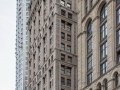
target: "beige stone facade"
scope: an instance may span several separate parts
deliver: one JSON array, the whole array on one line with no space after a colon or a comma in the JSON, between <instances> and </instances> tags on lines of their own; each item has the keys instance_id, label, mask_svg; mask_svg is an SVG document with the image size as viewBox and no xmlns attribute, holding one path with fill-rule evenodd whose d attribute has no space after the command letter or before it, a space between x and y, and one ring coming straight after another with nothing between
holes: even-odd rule
<instances>
[{"instance_id":1,"label":"beige stone facade","mask_svg":"<svg viewBox=\"0 0 120 90\"><path fill-rule=\"evenodd\" d=\"M79 5L78 22L78 90L120 90L120 62L119 51L120 53L119 42L120 38L118 33L119 31L119 14L118 16L116 12L119 10L120 3L116 1L118 0L79 0L78 7ZM89 24L92 26L90 26L92 31L89 37ZM89 43L90 37L92 41L91 41L90 45ZM88 51L90 48L91 46L91 50L89 53ZM91 56L91 59L88 58ZM89 71L89 67L91 67L90 69ZM90 74L91 72L91 76L89 76ZM91 60L90 62L88 61ZM103 13L102 11L103 9ZM104 24L104 28L103 26Z\"/></svg>"},{"instance_id":2,"label":"beige stone facade","mask_svg":"<svg viewBox=\"0 0 120 90\"><path fill-rule=\"evenodd\" d=\"M31 0L30 6L29 7L29 11L30 17L28 22L29 30L29 79L28 90L77 90L77 0Z\"/></svg>"}]
</instances>

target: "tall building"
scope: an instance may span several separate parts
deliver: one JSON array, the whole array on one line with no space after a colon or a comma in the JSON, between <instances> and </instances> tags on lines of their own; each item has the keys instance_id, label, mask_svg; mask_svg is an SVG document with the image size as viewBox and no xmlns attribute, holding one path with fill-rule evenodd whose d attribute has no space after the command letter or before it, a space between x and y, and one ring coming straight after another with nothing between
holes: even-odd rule
<instances>
[{"instance_id":1,"label":"tall building","mask_svg":"<svg viewBox=\"0 0 120 90\"><path fill-rule=\"evenodd\" d=\"M28 10L28 6L30 2L29 0L16 0L16 46L15 50L16 48L16 54L15 52L16 56L16 90L27 90L28 76L28 27L26 23L28 20L29 14Z\"/></svg>"},{"instance_id":2,"label":"tall building","mask_svg":"<svg viewBox=\"0 0 120 90\"><path fill-rule=\"evenodd\" d=\"M29 34L29 79L28 90L77 90L77 0L31 0L31 2L29 8L29 13L30 17L28 22Z\"/></svg>"},{"instance_id":3,"label":"tall building","mask_svg":"<svg viewBox=\"0 0 120 90\"><path fill-rule=\"evenodd\" d=\"M79 5L78 24L78 90L120 90L120 0L79 0L78 7Z\"/></svg>"}]
</instances>

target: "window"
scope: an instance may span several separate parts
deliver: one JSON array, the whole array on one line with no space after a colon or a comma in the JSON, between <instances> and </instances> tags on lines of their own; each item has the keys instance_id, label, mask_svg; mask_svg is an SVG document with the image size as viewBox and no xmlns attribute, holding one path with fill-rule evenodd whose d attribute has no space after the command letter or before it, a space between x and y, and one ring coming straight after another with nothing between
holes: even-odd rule
<instances>
[{"instance_id":1,"label":"window","mask_svg":"<svg viewBox=\"0 0 120 90\"><path fill-rule=\"evenodd\" d=\"M105 89L106 90L108 90L108 83L106 79L105 81L105 85L104 83Z\"/></svg>"},{"instance_id":2,"label":"window","mask_svg":"<svg viewBox=\"0 0 120 90\"><path fill-rule=\"evenodd\" d=\"M65 1L63 0L61 0L61 5L64 6L65 6Z\"/></svg>"},{"instance_id":3,"label":"window","mask_svg":"<svg viewBox=\"0 0 120 90\"><path fill-rule=\"evenodd\" d=\"M69 3L67 3L67 8L71 9L71 4Z\"/></svg>"},{"instance_id":4,"label":"window","mask_svg":"<svg viewBox=\"0 0 120 90\"><path fill-rule=\"evenodd\" d=\"M71 80L69 79L67 79L67 86L71 86Z\"/></svg>"},{"instance_id":5,"label":"window","mask_svg":"<svg viewBox=\"0 0 120 90\"><path fill-rule=\"evenodd\" d=\"M106 5L104 5L101 10L100 15L100 20L102 23L103 19L104 21L107 16L107 12Z\"/></svg>"},{"instance_id":6,"label":"window","mask_svg":"<svg viewBox=\"0 0 120 90\"><path fill-rule=\"evenodd\" d=\"M117 45L120 45L120 30L118 30L117 33Z\"/></svg>"},{"instance_id":7,"label":"window","mask_svg":"<svg viewBox=\"0 0 120 90\"><path fill-rule=\"evenodd\" d=\"M65 12L66 13L64 9L63 11L61 8L61 15L65 16Z\"/></svg>"},{"instance_id":8,"label":"window","mask_svg":"<svg viewBox=\"0 0 120 90\"><path fill-rule=\"evenodd\" d=\"M65 44L63 43L61 43L61 50L65 50Z\"/></svg>"},{"instance_id":9,"label":"window","mask_svg":"<svg viewBox=\"0 0 120 90\"><path fill-rule=\"evenodd\" d=\"M71 46L67 45L67 52L71 52Z\"/></svg>"},{"instance_id":10,"label":"window","mask_svg":"<svg viewBox=\"0 0 120 90\"><path fill-rule=\"evenodd\" d=\"M65 74L65 66L63 65L61 65L61 73L64 74Z\"/></svg>"},{"instance_id":11,"label":"window","mask_svg":"<svg viewBox=\"0 0 120 90\"><path fill-rule=\"evenodd\" d=\"M65 78L61 77L61 85L65 85Z\"/></svg>"},{"instance_id":12,"label":"window","mask_svg":"<svg viewBox=\"0 0 120 90\"><path fill-rule=\"evenodd\" d=\"M61 23L61 28L64 29L65 29L65 21L62 20Z\"/></svg>"},{"instance_id":13,"label":"window","mask_svg":"<svg viewBox=\"0 0 120 90\"><path fill-rule=\"evenodd\" d=\"M51 70L49 70L49 75L51 78L52 75Z\"/></svg>"},{"instance_id":14,"label":"window","mask_svg":"<svg viewBox=\"0 0 120 90\"><path fill-rule=\"evenodd\" d=\"M107 35L107 23L106 23L102 24L102 25L100 29L100 33L101 39L102 41Z\"/></svg>"},{"instance_id":15,"label":"window","mask_svg":"<svg viewBox=\"0 0 120 90\"><path fill-rule=\"evenodd\" d=\"M64 39L65 39L65 33L61 32L61 38Z\"/></svg>"},{"instance_id":16,"label":"window","mask_svg":"<svg viewBox=\"0 0 120 90\"><path fill-rule=\"evenodd\" d=\"M67 41L71 41L71 35L67 35Z\"/></svg>"},{"instance_id":17,"label":"window","mask_svg":"<svg viewBox=\"0 0 120 90\"><path fill-rule=\"evenodd\" d=\"M90 36L92 33L92 25L91 21L90 21L87 28L87 36Z\"/></svg>"},{"instance_id":18,"label":"window","mask_svg":"<svg viewBox=\"0 0 120 90\"><path fill-rule=\"evenodd\" d=\"M88 0L85 0L85 12L87 15L88 11Z\"/></svg>"},{"instance_id":19,"label":"window","mask_svg":"<svg viewBox=\"0 0 120 90\"><path fill-rule=\"evenodd\" d=\"M120 7L117 11L117 24L120 24Z\"/></svg>"},{"instance_id":20,"label":"window","mask_svg":"<svg viewBox=\"0 0 120 90\"><path fill-rule=\"evenodd\" d=\"M72 57L68 56L68 62L71 63L72 63Z\"/></svg>"},{"instance_id":21,"label":"window","mask_svg":"<svg viewBox=\"0 0 120 90\"><path fill-rule=\"evenodd\" d=\"M68 12L68 18L72 19L72 14Z\"/></svg>"},{"instance_id":22,"label":"window","mask_svg":"<svg viewBox=\"0 0 120 90\"><path fill-rule=\"evenodd\" d=\"M92 55L88 57L87 62L87 67L88 71L92 69Z\"/></svg>"},{"instance_id":23,"label":"window","mask_svg":"<svg viewBox=\"0 0 120 90\"><path fill-rule=\"evenodd\" d=\"M93 0L90 0L90 6L92 9L93 5Z\"/></svg>"},{"instance_id":24,"label":"window","mask_svg":"<svg viewBox=\"0 0 120 90\"><path fill-rule=\"evenodd\" d=\"M119 83L119 80L118 73L116 73L115 78L115 87L117 87Z\"/></svg>"},{"instance_id":25,"label":"window","mask_svg":"<svg viewBox=\"0 0 120 90\"><path fill-rule=\"evenodd\" d=\"M120 0L116 0L116 4L119 5L120 4Z\"/></svg>"},{"instance_id":26,"label":"window","mask_svg":"<svg viewBox=\"0 0 120 90\"><path fill-rule=\"evenodd\" d=\"M101 59L105 58L107 55L107 42L106 42L102 45L101 46Z\"/></svg>"},{"instance_id":27,"label":"window","mask_svg":"<svg viewBox=\"0 0 120 90\"><path fill-rule=\"evenodd\" d=\"M117 63L120 63L120 51L118 52L117 53Z\"/></svg>"},{"instance_id":28,"label":"window","mask_svg":"<svg viewBox=\"0 0 120 90\"><path fill-rule=\"evenodd\" d=\"M87 49L88 53L92 51L92 38L90 38L87 42Z\"/></svg>"},{"instance_id":29,"label":"window","mask_svg":"<svg viewBox=\"0 0 120 90\"><path fill-rule=\"evenodd\" d=\"M101 84L98 85L98 90L102 90Z\"/></svg>"},{"instance_id":30,"label":"window","mask_svg":"<svg viewBox=\"0 0 120 90\"><path fill-rule=\"evenodd\" d=\"M87 83L88 85L92 83L92 73L91 73L87 75Z\"/></svg>"},{"instance_id":31,"label":"window","mask_svg":"<svg viewBox=\"0 0 120 90\"><path fill-rule=\"evenodd\" d=\"M71 68L69 67L67 67L67 75L69 75L70 77L71 73Z\"/></svg>"},{"instance_id":32,"label":"window","mask_svg":"<svg viewBox=\"0 0 120 90\"><path fill-rule=\"evenodd\" d=\"M100 69L101 67L101 75L105 74L107 70L107 61L106 61L102 63Z\"/></svg>"},{"instance_id":33,"label":"window","mask_svg":"<svg viewBox=\"0 0 120 90\"><path fill-rule=\"evenodd\" d=\"M70 31L71 31L71 24L69 22L67 25L67 30Z\"/></svg>"},{"instance_id":34,"label":"window","mask_svg":"<svg viewBox=\"0 0 120 90\"><path fill-rule=\"evenodd\" d=\"M50 80L49 86L50 84L50 89L52 85L51 81Z\"/></svg>"},{"instance_id":35,"label":"window","mask_svg":"<svg viewBox=\"0 0 120 90\"><path fill-rule=\"evenodd\" d=\"M61 54L61 60L65 61L65 55L63 54Z\"/></svg>"}]
</instances>

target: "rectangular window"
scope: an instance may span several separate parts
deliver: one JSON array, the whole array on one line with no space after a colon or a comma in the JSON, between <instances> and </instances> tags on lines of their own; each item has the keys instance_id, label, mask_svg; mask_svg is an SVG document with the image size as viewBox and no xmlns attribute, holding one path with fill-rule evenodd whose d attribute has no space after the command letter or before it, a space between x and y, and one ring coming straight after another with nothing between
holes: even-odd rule
<instances>
[{"instance_id":1,"label":"rectangular window","mask_svg":"<svg viewBox=\"0 0 120 90\"><path fill-rule=\"evenodd\" d=\"M120 24L120 9L118 9L117 12L117 24Z\"/></svg>"},{"instance_id":2,"label":"rectangular window","mask_svg":"<svg viewBox=\"0 0 120 90\"><path fill-rule=\"evenodd\" d=\"M67 67L67 75L69 75L70 77L71 73L71 68L69 67Z\"/></svg>"},{"instance_id":3,"label":"rectangular window","mask_svg":"<svg viewBox=\"0 0 120 90\"><path fill-rule=\"evenodd\" d=\"M120 4L120 0L116 0L116 4L119 5Z\"/></svg>"},{"instance_id":4,"label":"rectangular window","mask_svg":"<svg viewBox=\"0 0 120 90\"><path fill-rule=\"evenodd\" d=\"M65 85L65 78L61 77L61 85Z\"/></svg>"},{"instance_id":5,"label":"rectangular window","mask_svg":"<svg viewBox=\"0 0 120 90\"><path fill-rule=\"evenodd\" d=\"M61 43L61 50L65 50L65 44L63 43Z\"/></svg>"},{"instance_id":6,"label":"rectangular window","mask_svg":"<svg viewBox=\"0 0 120 90\"><path fill-rule=\"evenodd\" d=\"M87 75L87 83L88 85L92 83L92 71L91 73Z\"/></svg>"},{"instance_id":7,"label":"rectangular window","mask_svg":"<svg viewBox=\"0 0 120 90\"><path fill-rule=\"evenodd\" d=\"M87 49L88 53L92 51L92 38L90 38L87 42Z\"/></svg>"},{"instance_id":8,"label":"rectangular window","mask_svg":"<svg viewBox=\"0 0 120 90\"><path fill-rule=\"evenodd\" d=\"M61 32L61 38L64 39L65 39L65 33Z\"/></svg>"},{"instance_id":9,"label":"rectangular window","mask_svg":"<svg viewBox=\"0 0 120 90\"><path fill-rule=\"evenodd\" d=\"M68 56L68 62L71 63L72 63L72 57Z\"/></svg>"},{"instance_id":10,"label":"rectangular window","mask_svg":"<svg viewBox=\"0 0 120 90\"><path fill-rule=\"evenodd\" d=\"M72 19L72 14L70 13L68 13L68 18Z\"/></svg>"},{"instance_id":11,"label":"rectangular window","mask_svg":"<svg viewBox=\"0 0 120 90\"><path fill-rule=\"evenodd\" d=\"M103 40L107 35L107 22L105 23L101 26L101 30L100 31L101 35L99 36L101 36L101 40Z\"/></svg>"},{"instance_id":12,"label":"rectangular window","mask_svg":"<svg viewBox=\"0 0 120 90\"><path fill-rule=\"evenodd\" d=\"M69 22L67 25L67 30L70 31L71 31L71 24Z\"/></svg>"},{"instance_id":13,"label":"rectangular window","mask_svg":"<svg viewBox=\"0 0 120 90\"><path fill-rule=\"evenodd\" d=\"M92 55L88 57L87 62L87 67L88 71L92 69Z\"/></svg>"},{"instance_id":14,"label":"rectangular window","mask_svg":"<svg viewBox=\"0 0 120 90\"><path fill-rule=\"evenodd\" d=\"M87 15L88 11L88 0L86 0L85 3L85 12Z\"/></svg>"},{"instance_id":15,"label":"rectangular window","mask_svg":"<svg viewBox=\"0 0 120 90\"><path fill-rule=\"evenodd\" d=\"M106 74L107 68L107 61L106 61L102 63L100 69L101 67L101 74L102 76L105 72Z\"/></svg>"},{"instance_id":16,"label":"rectangular window","mask_svg":"<svg viewBox=\"0 0 120 90\"><path fill-rule=\"evenodd\" d=\"M71 52L71 46L67 45L67 52Z\"/></svg>"},{"instance_id":17,"label":"rectangular window","mask_svg":"<svg viewBox=\"0 0 120 90\"><path fill-rule=\"evenodd\" d=\"M63 54L61 54L61 60L65 61L65 55Z\"/></svg>"},{"instance_id":18,"label":"rectangular window","mask_svg":"<svg viewBox=\"0 0 120 90\"><path fill-rule=\"evenodd\" d=\"M67 35L67 41L71 41L71 35Z\"/></svg>"},{"instance_id":19,"label":"rectangular window","mask_svg":"<svg viewBox=\"0 0 120 90\"><path fill-rule=\"evenodd\" d=\"M93 0L90 0L90 6L92 9L93 5Z\"/></svg>"},{"instance_id":20,"label":"rectangular window","mask_svg":"<svg viewBox=\"0 0 120 90\"><path fill-rule=\"evenodd\" d=\"M61 15L65 16L65 12L66 13L64 9L63 11L61 8Z\"/></svg>"},{"instance_id":21,"label":"rectangular window","mask_svg":"<svg viewBox=\"0 0 120 90\"><path fill-rule=\"evenodd\" d=\"M71 80L69 79L67 79L67 86L71 86Z\"/></svg>"},{"instance_id":22,"label":"rectangular window","mask_svg":"<svg viewBox=\"0 0 120 90\"><path fill-rule=\"evenodd\" d=\"M120 45L120 30L118 30L117 33L117 45Z\"/></svg>"},{"instance_id":23,"label":"rectangular window","mask_svg":"<svg viewBox=\"0 0 120 90\"><path fill-rule=\"evenodd\" d=\"M64 6L65 6L65 1L63 0L61 0L61 5Z\"/></svg>"},{"instance_id":24,"label":"rectangular window","mask_svg":"<svg viewBox=\"0 0 120 90\"><path fill-rule=\"evenodd\" d=\"M65 74L65 66L63 65L61 65L61 73L64 74Z\"/></svg>"},{"instance_id":25,"label":"rectangular window","mask_svg":"<svg viewBox=\"0 0 120 90\"><path fill-rule=\"evenodd\" d=\"M64 29L65 29L65 21L61 20L61 28Z\"/></svg>"},{"instance_id":26,"label":"rectangular window","mask_svg":"<svg viewBox=\"0 0 120 90\"><path fill-rule=\"evenodd\" d=\"M51 81L50 80L49 86L50 84L50 89L52 85Z\"/></svg>"},{"instance_id":27,"label":"rectangular window","mask_svg":"<svg viewBox=\"0 0 120 90\"><path fill-rule=\"evenodd\" d=\"M120 51L118 52L117 53L117 63L120 63Z\"/></svg>"},{"instance_id":28,"label":"rectangular window","mask_svg":"<svg viewBox=\"0 0 120 90\"><path fill-rule=\"evenodd\" d=\"M71 4L69 3L67 3L67 8L71 9Z\"/></svg>"},{"instance_id":29,"label":"rectangular window","mask_svg":"<svg viewBox=\"0 0 120 90\"><path fill-rule=\"evenodd\" d=\"M107 42L106 42L102 45L101 46L101 59L105 58L107 55Z\"/></svg>"}]
</instances>

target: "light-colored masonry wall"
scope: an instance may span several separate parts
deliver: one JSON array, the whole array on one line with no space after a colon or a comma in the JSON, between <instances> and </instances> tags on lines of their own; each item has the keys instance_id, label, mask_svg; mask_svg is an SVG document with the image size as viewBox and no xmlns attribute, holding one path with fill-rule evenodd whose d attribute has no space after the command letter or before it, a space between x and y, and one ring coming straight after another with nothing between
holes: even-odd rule
<instances>
[{"instance_id":1,"label":"light-colored masonry wall","mask_svg":"<svg viewBox=\"0 0 120 90\"><path fill-rule=\"evenodd\" d=\"M89 11L87 15L85 15L85 0L79 0L78 6L79 10L78 17L78 90L98 90L97 88L98 83L101 83L102 85L102 90L103 90L104 86L103 83L104 79L107 79L108 81L108 90L120 90L120 64L116 64L116 0L93 0L94 6ZM107 72L103 75L101 77L100 72L100 15L100 11L102 7L106 2L107 12L107 39L108 47L107 64ZM89 21L90 17L92 20L92 49L93 57L92 62L93 66L92 69L93 71L92 82L88 87L87 84L87 42L86 31L87 25ZM114 73L117 72L118 72L119 76L119 85L116 89L114 86Z\"/></svg>"}]
</instances>

